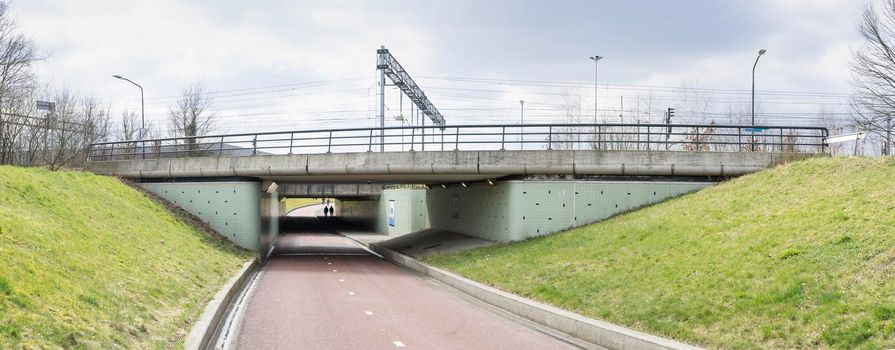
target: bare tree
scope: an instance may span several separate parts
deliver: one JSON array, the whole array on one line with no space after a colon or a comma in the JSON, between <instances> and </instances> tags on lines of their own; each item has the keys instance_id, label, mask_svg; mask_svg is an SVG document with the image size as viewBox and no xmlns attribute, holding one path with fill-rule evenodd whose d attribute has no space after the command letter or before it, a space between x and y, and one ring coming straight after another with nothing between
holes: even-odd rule
<instances>
[{"instance_id":1,"label":"bare tree","mask_svg":"<svg viewBox=\"0 0 895 350\"><path fill-rule=\"evenodd\" d=\"M20 148L24 132L31 121L22 114L20 110L28 98L30 92L34 87L32 64L41 59L37 52L36 45L29 39L17 32L17 25L7 12L9 5L5 2L0 2L0 164L15 164L16 155Z\"/></svg>"},{"instance_id":2,"label":"bare tree","mask_svg":"<svg viewBox=\"0 0 895 350\"><path fill-rule=\"evenodd\" d=\"M169 131L176 137L191 137L208 135L214 128L216 117L216 113L212 110L214 102L212 97L208 96L205 92L203 83L199 82L186 87L182 92L181 98L177 101L176 105L169 107ZM188 151L193 151L198 149L195 140L191 139L185 142Z\"/></svg>"},{"instance_id":3,"label":"bare tree","mask_svg":"<svg viewBox=\"0 0 895 350\"><path fill-rule=\"evenodd\" d=\"M562 99L559 107L562 109L563 123L572 124L577 124L581 122L581 95L571 90L569 90L562 94ZM578 143L582 140L582 136L586 135L588 131L586 128L578 127L563 127L555 130L556 135L552 139L552 147L559 149L574 149Z\"/></svg>"},{"instance_id":4,"label":"bare tree","mask_svg":"<svg viewBox=\"0 0 895 350\"><path fill-rule=\"evenodd\" d=\"M122 141L128 140L132 140L137 139L140 127L140 122L139 115L135 112L129 111L122 112L118 131L116 135L118 139Z\"/></svg>"},{"instance_id":5,"label":"bare tree","mask_svg":"<svg viewBox=\"0 0 895 350\"><path fill-rule=\"evenodd\" d=\"M853 112L853 120L857 128L865 130L884 141L883 153L890 154L893 140L891 136L893 115L895 115L895 0L883 0L880 8L867 4L858 28L859 33L864 40L864 45L853 52L853 58L851 66L854 78L854 94L851 100Z\"/></svg>"},{"instance_id":6,"label":"bare tree","mask_svg":"<svg viewBox=\"0 0 895 350\"><path fill-rule=\"evenodd\" d=\"M86 158L90 144L107 140L109 134L110 122L108 109L102 109L94 98L79 98L66 89L62 89L54 97L56 109L45 118L43 138L43 164L53 170L68 167L79 167Z\"/></svg>"}]
</instances>

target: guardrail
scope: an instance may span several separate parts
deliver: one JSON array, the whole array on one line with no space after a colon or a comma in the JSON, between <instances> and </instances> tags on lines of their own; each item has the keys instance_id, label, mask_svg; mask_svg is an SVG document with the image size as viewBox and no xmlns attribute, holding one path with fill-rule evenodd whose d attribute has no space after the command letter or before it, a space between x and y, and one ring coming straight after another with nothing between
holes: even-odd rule
<instances>
[{"instance_id":1,"label":"guardrail","mask_svg":"<svg viewBox=\"0 0 895 350\"><path fill-rule=\"evenodd\" d=\"M553 149L712 151L727 152L789 152L826 153L827 145L824 139L829 136L828 129L820 127L689 124L517 124L503 125L410 126L402 127L332 129L197 136L95 143L91 145L88 154L88 161L96 161L211 156L247 156L269 154L304 154L325 153L470 150L520 150Z\"/></svg>"}]
</instances>

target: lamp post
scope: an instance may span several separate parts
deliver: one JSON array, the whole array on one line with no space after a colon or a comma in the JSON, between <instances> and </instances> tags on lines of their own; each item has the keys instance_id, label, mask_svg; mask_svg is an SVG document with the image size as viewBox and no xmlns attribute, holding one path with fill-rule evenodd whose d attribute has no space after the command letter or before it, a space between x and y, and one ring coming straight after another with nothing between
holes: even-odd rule
<instances>
[{"instance_id":1,"label":"lamp post","mask_svg":"<svg viewBox=\"0 0 895 350\"><path fill-rule=\"evenodd\" d=\"M594 86L594 131L596 135L597 143L597 148L600 148L601 144L601 133L597 132L599 127L596 125L598 122L598 62L604 57L596 55L594 56L588 57L595 63Z\"/></svg>"},{"instance_id":2,"label":"lamp post","mask_svg":"<svg viewBox=\"0 0 895 350\"><path fill-rule=\"evenodd\" d=\"M121 76L122 75L113 75L114 78L126 81L136 86L140 89L141 97L141 128L139 137L142 139L143 137L143 133L145 129L145 115L144 94L143 87L129 79Z\"/></svg>"},{"instance_id":3,"label":"lamp post","mask_svg":"<svg viewBox=\"0 0 895 350\"><path fill-rule=\"evenodd\" d=\"M136 86L140 89L141 99L141 126L139 135L139 139L144 139L145 127L145 113L144 92L143 87L129 79L121 76L122 75L113 75L114 78L126 81ZM145 158L145 141L141 145L141 155L144 160Z\"/></svg>"},{"instance_id":4,"label":"lamp post","mask_svg":"<svg viewBox=\"0 0 895 350\"><path fill-rule=\"evenodd\" d=\"M755 124L755 73L758 61L759 61L760 57L766 53L766 49L760 49L757 56L753 66L752 73L752 79L751 102L751 124L754 128ZM755 151L755 131L753 127L752 136L752 143L751 147L752 151Z\"/></svg>"},{"instance_id":5,"label":"lamp post","mask_svg":"<svg viewBox=\"0 0 895 350\"><path fill-rule=\"evenodd\" d=\"M520 100L520 149L524 149L524 137L523 133L524 117L524 100Z\"/></svg>"},{"instance_id":6,"label":"lamp post","mask_svg":"<svg viewBox=\"0 0 895 350\"><path fill-rule=\"evenodd\" d=\"M598 90L597 86L598 82L598 63L604 56L595 56L588 57L593 61L595 65L594 86L594 123L597 124L597 119L598 101L597 96Z\"/></svg>"}]
</instances>

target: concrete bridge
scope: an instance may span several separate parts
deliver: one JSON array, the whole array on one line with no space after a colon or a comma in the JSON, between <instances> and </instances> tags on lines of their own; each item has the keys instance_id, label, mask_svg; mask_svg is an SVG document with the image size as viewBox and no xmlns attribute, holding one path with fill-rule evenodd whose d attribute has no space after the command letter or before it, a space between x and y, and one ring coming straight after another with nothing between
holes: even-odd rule
<instances>
[{"instance_id":1,"label":"concrete bridge","mask_svg":"<svg viewBox=\"0 0 895 350\"><path fill-rule=\"evenodd\" d=\"M541 124L537 125L489 125L319 130L122 141L92 145L88 167L93 172L130 178L163 197L189 210L242 246L263 251L277 238L281 197L327 197L339 199L341 218L385 234L398 235L433 227L497 241L511 241L551 233L599 220L632 209L703 188L722 178L746 174L825 152L826 128L767 126L609 124ZM410 188L388 188L395 184L417 184Z\"/></svg>"}]
</instances>

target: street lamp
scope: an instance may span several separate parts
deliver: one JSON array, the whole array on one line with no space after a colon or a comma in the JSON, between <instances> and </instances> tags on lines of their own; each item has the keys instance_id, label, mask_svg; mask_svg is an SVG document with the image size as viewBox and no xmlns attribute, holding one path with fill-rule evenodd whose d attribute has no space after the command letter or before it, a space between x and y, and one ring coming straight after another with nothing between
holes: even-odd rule
<instances>
[{"instance_id":1,"label":"street lamp","mask_svg":"<svg viewBox=\"0 0 895 350\"><path fill-rule=\"evenodd\" d=\"M752 73L752 79L751 102L751 124L754 128L755 124L755 71L760 57L766 53L766 49L760 49L757 56L753 66ZM755 131L753 127L752 136L752 141L751 150L755 152Z\"/></svg>"},{"instance_id":2,"label":"street lamp","mask_svg":"<svg viewBox=\"0 0 895 350\"><path fill-rule=\"evenodd\" d=\"M598 63L604 56L595 56L597 55L589 57L595 64L594 87L594 123L597 124L597 113L598 105L597 94L598 88L597 90L598 78Z\"/></svg>"},{"instance_id":3,"label":"street lamp","mask_svg":"<svg viewBox=\"0 0 895 350\"><path fill-rule=\"evenodd\" d=\"M595 56L588 57L593 61L595 65L594 86L594 132L597 136L595 138L597 142L596 146L601 149L601 138L600 127L596 125L598 122L598 97L597 93L598 89L598 62L604 57L595 55Z\"/></svg>"},{"instance_id":4,"label":"street lamp","mask_svg":"<svg viewBox=\"0 0 895 350\"><path fill-rule=\"evenodd\" d=\"M120 75L113 75L114 78L126 81L136 86L140 89L141 95L141 122L140 139L144 138L145 124L145 111L144 96L143 87L136 83Z\"/></svg>"}]
</instances>

